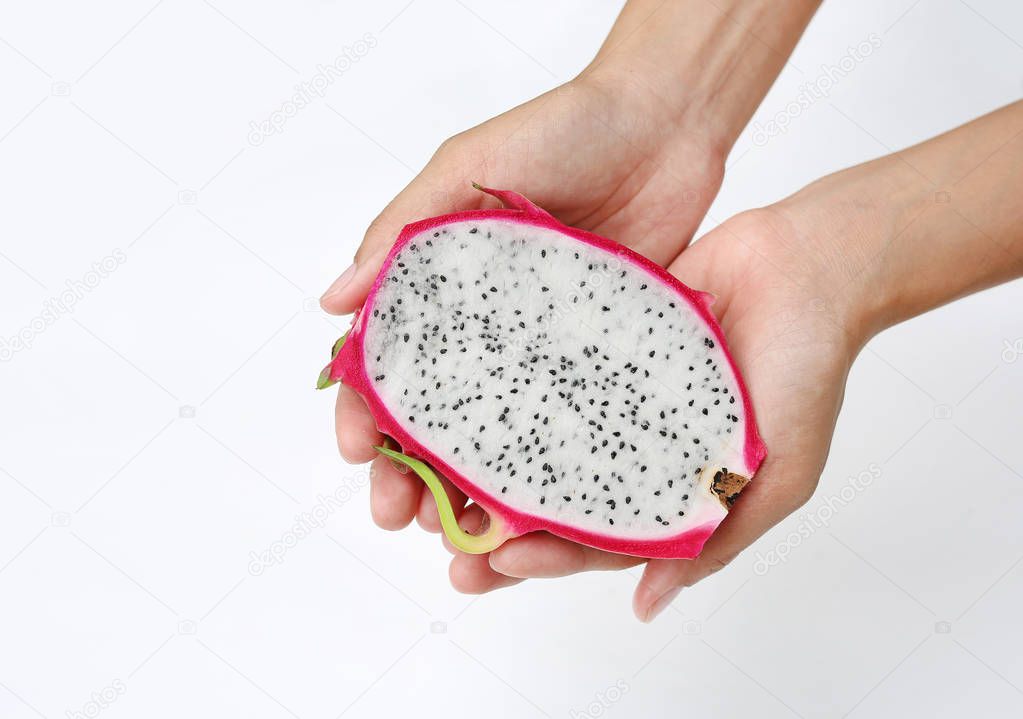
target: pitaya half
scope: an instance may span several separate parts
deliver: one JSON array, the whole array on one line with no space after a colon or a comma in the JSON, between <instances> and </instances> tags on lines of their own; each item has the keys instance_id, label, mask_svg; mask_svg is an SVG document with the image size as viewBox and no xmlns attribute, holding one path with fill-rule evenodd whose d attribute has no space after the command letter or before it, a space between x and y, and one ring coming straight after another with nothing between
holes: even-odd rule
<instances>
[{"instance_id":1,"label":"pitaya half","mask_svg":"<svg viewBox=\"0 0 1023 719\"><path fill-rule=\"evenodd\" d=\"M492 550L509 538L539 529L604 550L645 557L694 558L766 456L750 399L710 309L711 295L692 290L648 260L615 242L562 224L517 193L477 187L504 202L506 209L466 211L411 223L400 233L348 334L334 346L332 360L319 378L320 388L341 381L361 393L382 432L399 442L404 454L378 447L381 452L413 468L431 486L445 530L455 545L474 554ZM489 528L479 536L461 532L432 465L489 514Z\"/></svg>"}]
</instances>

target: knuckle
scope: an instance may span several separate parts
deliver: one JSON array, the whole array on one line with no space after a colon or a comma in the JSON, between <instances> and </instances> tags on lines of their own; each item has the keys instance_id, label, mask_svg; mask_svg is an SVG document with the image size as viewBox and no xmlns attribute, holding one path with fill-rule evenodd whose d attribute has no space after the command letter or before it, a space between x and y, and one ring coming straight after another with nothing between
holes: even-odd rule
<instances>
[{"instance_id":1,"label":"knuckle","mask_svg":"<svg viewBox=\"0 0 1023 719\"><path fill-rule=\"evenodd\" d=\"M455 156L459 154L460 150L464 143L464 136L460 133L447 138L441 142L434 155L435 159L445 158Z\"/></svg>"},{"instance_id":2,"label":"knuckle","mask_svg":"<svg viewBox=\"0 0 1023 719\"><path fill-rule=\"evenodd\" d=\"M800 482L789 488L787 493L788 504L787 502L788 513L795 512L808 503L815 494L817 484L816 480L811 482Z\"/></svg>"},{"instance_id":3,"label":"knuckle","mask_svg":"<svg viewBox=\"0 0 1023 719\"><path fill-rule=\"evenodd\" d=\"M395 240L402 225L395 217L390 205L371 221L366 231L363 241L355 252L354 260L361 267L368 264L377 267L392 244Z\"/></svg>"},{"instance_id":4,"label":"knuckle","mask_svg":"<svg viewBox=\"0 0 1023 719\"><path fill-rule=\"evenodd\" d=\"M355 256L357 262L362 262L374 251L381 238L385 237L387 222L385 209L372 220L367 229L365 235L364 240L356 251Z\"/></svg>"}]
</instances>

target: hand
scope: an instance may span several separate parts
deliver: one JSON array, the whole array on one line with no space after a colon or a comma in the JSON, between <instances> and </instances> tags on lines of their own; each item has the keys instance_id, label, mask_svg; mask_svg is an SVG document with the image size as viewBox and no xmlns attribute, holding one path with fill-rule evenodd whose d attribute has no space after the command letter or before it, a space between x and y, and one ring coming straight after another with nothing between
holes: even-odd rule
<instances>
[{"instance_id":1,"label":"hand","mask_svg":"<svg viewBox=\"0 0 1023 719\"><path fill-rule=\"evenodd\" d=\"M724 153L721 141L707 133L688 130L680 115L668 115L655 98L637 89L627 98L617 82L614 98L602 75L591 74L527 103L446 142L420 175L387 207L371 227L356 256L356 270L344 287L328 293L321 301L327 310L340 313L360 305L390 246L404 224L412 220L461 209L479 207L494 201L471 187L472 180L517 190L567 223L614 238L663 263L675 257L688 242L721 184ZM432 533L440 530L437 509L417 478L401 474L383 458L376 459L370 496L374 520L385 529L401 529L416 515L421 525ZM350 462L366 462L377 456L373 448L383 440L361 398L352 389L340 387L336 412L338 444L342 455ZM445 485L459 508L466 500L449 484Z\"/></svg>"},{"instance_id":2,"label":"hand","mask_svg":"<svg viewBox=\"0 0 1023 719\"><path fill-rule=\"evenodd\" d=\"M770 0L675 0L628 0L595 59L575 80L445 142L424 170L389 204L371 226L353 264L330 286L321 301L325 310L342 315L359 307L390 245L405 223L459 209L473 209L492 202L470 188L471 181L521 192L564 222L610 236L656 261L666 263L688 242L721 184L725 157L737 136L776 77L820 0L800 0L780 6Z\"/></svg>"},{"instance_id":3,"label":"hand","mask_svg":"<svg viewBox=\"0 0 1023 719\"><path fill-rule=\"evenodd\" d=\"M562 222L614 238L662 264L672 260L688 242L721 185L724 159L731 141L689 124L685 117L687 107L668 107L651 91L631 86L626 79L603 72L591 72L444 142L421 173L375 218L355 256L354 272L347 272L327 290L321 301L326 311L341 315L360 306L389 248L405 223L459 210L498 205L497 201L474 189L471 182L516 190L559 218Z\"/></svg>"},{"instance_id":4,"label":"hand","mask_svg":"<svg viewBox=\"0 0 1023 719\"><path fill-rule=\"evenodd\" d=\"M803 0L780 8L769 0L676 1L629 0L595 60L576 80L445 142L428 165L371 225L352 265L331 286L320 301L326 311L342 315L360 306L394 238L405 223L431 215L483 206L493 201L470 189L471 181L519 190L564 222L614 238L662 264L674 258L687 244L720 186L725 158L736 137L779 72L819 1ZM386 529L402 529L415 515L426 530L440 532L438 511L420 483L378 457L372 474L371 505L375 521ZM365 462L377 456L372 448L383 440L360 397L346 387L340 387L336 412L339 450L349 462ZM461 574L465 559L452 565L455 586L478 591L519 580L502 575L482 575L488 586L470 585L472 572ZM467 499L449 483L444 484L454 507L463 508ZM463 520L472 523L478 508L467 511ZM601 561L621 565L625 560L619 557Z\"/></svg>"},{"instance_id":5,"label":"hand","mask_svg":"<svg viewBox=\"0 0 1023 719\"><path fill-rule=\"evenodd\" d=\"M1018 192L1023 176L1023 102L1018 102L906 151L828 176L774 206L736 216L703 238L668 267L685 283L717 294L716 313L752 395L761 431L769 456L696 560L650 560L633 599L637 617L649 621L683 589L725 566L769 528L802 505L812 494L826 459L849 367L858 351L875 332L958 297L1023 275L1023 199ZM597 551L539 532L510 540L486 557L456 554L451 564L451 581L463 591L487 591L529 577L554 577L592 569L614 569L637 564L642 560ZM462 514L461 526L471 531L480 526L481 510L471 507ZM935 192L946 187L954 187L953 203Z\"/></svg>"},{"instance_id":6,"label":"hand","mask_svg":"<svg viewBox=\"0 0 1023 719\"><path fill-rule=\"evenodd\" d=\"M393 240L405 223L442 213L481 207L494 201L471 188L471 181L519 191L566 223L609 236L662 264L674 258L688 243L721 185L725 157L737 136L776 77L820 0L801 0L781 6L770 0L675 0L628 0L596 58L577 79L445 142L423 171L389 204L371 226L351 265L320 299L325 310L339 315L359 308ZM383 460L377 460L371 490L373 519L385 529L405 527L415 515L429 531L440 531L436 509L418 481L402 475ZM342 385L336 411L338 448L349 462L369 462L382 438L360 397ZM445 485L456 506L465 499L449 484Z\"/></svg>"},{"instance_id":7,"label":"hand","mask_svg":"<svg viewBox=\"0 0 1023 719\"><path fill-rule=\"evenodd\" d=\"M768 458L696 560L649 560L633 601L638 618L649 621L680 591L728 564L761 534L806 502L814 491L827 455L849 367L863 339L850 328L858 327L841 302L822 304L846 279L837 280L835 269L813 261L816 255L803 231L790 219L792 211L780 208L748 212L726 222L683 253L668 268L688 285L710 291L718 297L714 307L732 351L750 387L762 435L768 447ZM640 559L602 552L542 532L511 539L489 555L468 555L455 551L449 572L455 588L468 592L484 592L533 577L557 577L588 570L617 569L641 563ZM474 531L483 520L480 508L472 506L461 518L463 528Z\"/></svg>"}]
</instances>

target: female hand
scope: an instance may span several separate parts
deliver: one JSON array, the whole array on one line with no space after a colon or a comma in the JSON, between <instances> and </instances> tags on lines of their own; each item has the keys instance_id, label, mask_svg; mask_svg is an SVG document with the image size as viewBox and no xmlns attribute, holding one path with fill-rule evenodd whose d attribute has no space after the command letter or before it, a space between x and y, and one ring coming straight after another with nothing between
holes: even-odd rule
<instances>
[{"instance_id":1,"label":"female hand","mask_svg":"<svg viewBox=\"0 0 1023 719\"><path fill-rule=\"evenodd\" d=\"M715 308L734 356L749 385L769 456L696 560L650 560L633 598L637 617L648 622L685 588L723 567L773 525L801 506L812 494L825 463L849 368L861 346L876 332L952 299L1023 275L1023 199L1017 190L1023 183L1023 102L1018 102L909 150L828 176L774 206L738 215L708 234L668 266L684 283L717 294ZM455 553L449 573L456 588L471 592L487 591L531 577L554 577L592 569L616 569L640 563L640 559L600 552L541 532L510 540L486 557ZM481 510L471 506L462 514L461 525L470 532L481 525Z\"/></svg>"},{"instance_id":2,"label":"female hand","mask_svg":"<svg viewBox=\"0 0 1023 719\"><path fill-rule=\"evenodd\" d=\"M681 254L667 269L688 285L709 291L717 296L714 308L737 364L743 371L755 403L759 428L769 449L767 459L696 560L650 560L633 600L637 617L648 622L684 588L719 570L769 528L807 501L813 492L825 462L849 367L863 339L844 304L826 301L841 282L804 240L803 233L789 218L788 209L773 208L745 213L726 222ZM489 555L468 555L454 550L449 575L457 590L479 593L512 584L524 578L562 576L580 571L623 568L645 561L588 548L540 531L510 540ZM480 527L483 512L472 504L461 517L460 524L470 532Z\"/></svg>"},{"instance_id":3,"label":"female hand","mask_svg":"<svg viewBox=\"0 0 1023 719\"><path fill-rule=\"evenodd\" d=\"M495 201L471 188L472 182L519 191L566 223L608 236L665 265L687 245L720 187L727 152L785 61L819 0L800 0L780 9L769 0L679 0L670 4L655 0L629 0L596 59L577 79L446 141L421 173L386 207L369 229L352 265L326 292L320 302L329 313L342 314L359 308L391 244L407 222L460 209L479 208ZM419 482L378 458L374 466L370 500L374 519L384 529L401 529L415 516L432 533L441 530L435 506ZM361 398L343 385L339 390L336 412L338 446L346 460L357 463L373 460L382 438ZM461 507L466 499L447 483L454 504Z\"/></svg>"},{"instance_id":4,"label":"female hand","mask_svg":"<svg viewBox=\"0 0 1023 719\"><path fill-rule=\"evenodd\" d=\"M322 301L325 308L342 313L360 303L399 230L407 221L464 208L477 208L495 201L470 186L477 179L492 186L514 188L570 224L611 236L664 264L677 255L688 242L721 183L724 156L717 141L709 135L667 127L650 119L661 116L651 100L637 97L625 112L626 104L613 101L600 80L586 79L567 84L446 142L421 174L389 205L371 227L356 257L356 275L338 294L327 294ZM431 498L415 477L405 477L382 458L375 463L371 495L374 518L385 529L403 528L419 510L420 522L432 532L440 529ZM342 455L350 462L365 462L376 456L374 448L382 439L361 398L352 389L340 387L336 412L338 443Z\"/></svg>"}]
</instances>

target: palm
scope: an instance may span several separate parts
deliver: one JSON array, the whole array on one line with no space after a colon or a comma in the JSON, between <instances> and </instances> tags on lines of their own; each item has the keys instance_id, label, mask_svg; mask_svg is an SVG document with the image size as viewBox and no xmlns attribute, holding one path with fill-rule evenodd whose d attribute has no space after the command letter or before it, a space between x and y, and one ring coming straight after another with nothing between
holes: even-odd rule
<instances>
[{"instance_id":1,"label":"palm","mask_svg":"<svg viewBox=\"0 0 1023 719\"><path fill-rule=\"evenodd\" d=\"M770 450L767 461L735 512L734 522L751 511L800 506L812 493L824 463L841 400L851 355L855 350L824 300L831 288L816 285L816 273L806 271L806 257L793 264L778 232L778 219L752 214L731 219L677 259L669 269L684 281L717 294L720 300L715 308L732 351L751 388L759 425Z\"/></svg>"},{"instance_id":2,"label":"palm","mask_svg":"<svg viewBox=\"0 0 1023 719\"><path fill-rule=\"evenodd\" d=\"M636 611L643 617L663 591L661 587L689 585L723 566L771 526L803 504L814 490L828 451L851 355L854 349L820 300L826 288L814 286L815 272L801 271L806 259L794 265L778 229L779 218L751 212L728 221L679 256L668 269L689 285L715 293L717 300L714 307L732 351L750 386L760 428L769 449L768 457L753 483L747 488L718 532L711 538L699 560L651 560L636 596ZM474 573L455 569L453 574L470 586L486 586L488 568L517 577L555 576L583 569L614 569L636 564L641 560L582 549L549 535L528 535L509 542L494 552L487 568L474 558L455 558Z\"/></svg>"}]
</instances>

